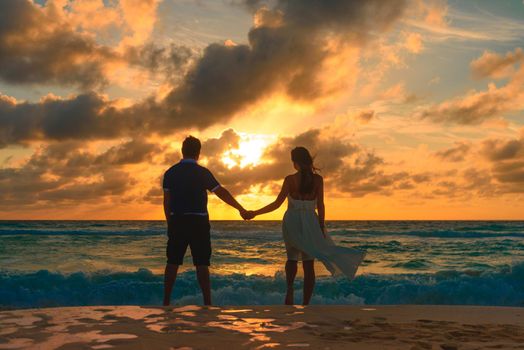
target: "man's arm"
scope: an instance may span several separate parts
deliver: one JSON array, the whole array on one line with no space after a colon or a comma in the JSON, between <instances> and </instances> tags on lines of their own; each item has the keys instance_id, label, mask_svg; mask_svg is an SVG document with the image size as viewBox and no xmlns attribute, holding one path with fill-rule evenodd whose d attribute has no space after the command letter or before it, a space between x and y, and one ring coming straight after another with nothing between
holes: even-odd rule
<instances>
[{"instance_id":1,"label":"man's arm","mask_svg":"<svg viewBox=\"0 0 524 350\"><path fill-rule=\"evenodd\" d=\"M170 192L164 190L164 196L163 205L166 221L170 221L167 219L169 219L171 211L170 202Z\"/></svg>"},{"instance_id":2,"label":"man's arm","mask_svg":"<svg viewBox=\"0 0 524 350\"><path fill-rule=\"evenodd\" d=\"M227 189L221 186L220 186L214 190L214 192L222 201L231 206L239 211L243 218L246 212L246 211L236 200L230 193Z\"/></svg>"}]
</instances>

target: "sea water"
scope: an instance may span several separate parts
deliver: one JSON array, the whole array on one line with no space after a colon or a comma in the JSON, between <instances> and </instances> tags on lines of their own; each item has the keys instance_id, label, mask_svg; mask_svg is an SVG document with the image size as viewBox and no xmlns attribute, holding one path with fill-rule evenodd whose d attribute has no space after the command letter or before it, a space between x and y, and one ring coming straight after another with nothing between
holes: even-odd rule
<instances>
[{"instance_id":1,"label":"sea water","mask_svg":"<svg viewBox=\"0 0 524 350\"><path fill-rule=\"evenodd\" d=\"M328 223L329 233L337 244L367 251L366 258L353 282L343 278L334 278L317 262L317 282L312 304L452 304L524 306L524 222L450 221L335 221ZM163 221L0 221L0 308L39 307L84 305L157 305L161 303L163 290L163 270L165 263L166 227ZM278 221L213 221L212 226L212 277L213 303L220 305L282 304L285 292L285 277L283 269L286 260L280 225ZM189 251L174 288L173 301L177 304L201 304L201 298ZM296 302L300 302L302 281L300 271L296 284Z\"/></svg>"}]
</instances>

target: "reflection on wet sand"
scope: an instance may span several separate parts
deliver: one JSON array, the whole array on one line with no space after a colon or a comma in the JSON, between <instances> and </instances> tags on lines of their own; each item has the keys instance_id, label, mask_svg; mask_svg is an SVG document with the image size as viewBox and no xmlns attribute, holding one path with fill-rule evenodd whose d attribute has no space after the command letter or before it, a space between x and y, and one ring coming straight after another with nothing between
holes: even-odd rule
<instances>
[{"instance_id":1,"label":"reflection on wet sand","mask_svg":"<svg viewBox=\"0 0 524 350\"><path fill-rule=\"evenodd\" d=\"M424 307L345 307L341 306L297 307L278 306L250 307L245 309L187 306L171 308L123 306L119 307L83 307L6 311L0 312L0 349L23 349L27 348L54 349L106 349L110 348L139 349L147 348L156 349L265 349L284 348L344 349L352 347L361 349L440 348L458 343L465 344L469 342L479 348L514 348L524 344L524 321L519 308L468 308Z\"/></svg>"}]
</instances>

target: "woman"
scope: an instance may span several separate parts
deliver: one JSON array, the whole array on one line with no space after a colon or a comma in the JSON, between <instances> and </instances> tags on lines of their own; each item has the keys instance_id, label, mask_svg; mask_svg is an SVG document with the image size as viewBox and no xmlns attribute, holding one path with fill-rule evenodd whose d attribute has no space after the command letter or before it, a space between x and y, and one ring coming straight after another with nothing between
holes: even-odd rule
<instances>
[{"instance_id":1,"label":"woman","mask_svg":"<svg viewBox=\"0 0 524 350\"><path fill-rule=\"evenodd\" d=\"M312 295L315 282L314 259L320 260L333 275L341 273L345 274L349 279L353 278L359 265L364 257L364 253L358 250L344 247L336 246L326 233L325 224L325 211L323 193L323 178L317 174L313 163L313 159L307 149L303 147L297 147L291 151L291 158L297 173L286 176L281 191L274 202L251 213L255 216L271 212L279 208L287 197L288 207L283 219L283 236L286 248L287 260L285 268L287 285L285 304L292 305L294 300L294 292L293 285L297 270L298 261L301 257L304 273L303 305L308 305ZM319 214L315 212L315 207Z\"/></svg>"}]
</instances>

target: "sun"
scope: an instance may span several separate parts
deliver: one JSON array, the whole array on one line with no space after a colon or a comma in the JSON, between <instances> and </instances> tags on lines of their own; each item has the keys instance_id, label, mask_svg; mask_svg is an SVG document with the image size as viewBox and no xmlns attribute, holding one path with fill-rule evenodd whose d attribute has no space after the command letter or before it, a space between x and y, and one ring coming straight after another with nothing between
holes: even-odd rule
<instances>
[{"instance_id":1,"label":"sun","mask_svg":"<svg viewBox=\"0 0 524 350\"><path fill-rule=\"evenodd\" d=\"M263 161L262 157L267 147L276 137L271 135L240 133L239 134L241 138L237 149L230 149L223 154L222 161L227 167L231 168L237 166L242 168L250 166L256 166L262 163Z\"/></svg>"}]
</instances>

